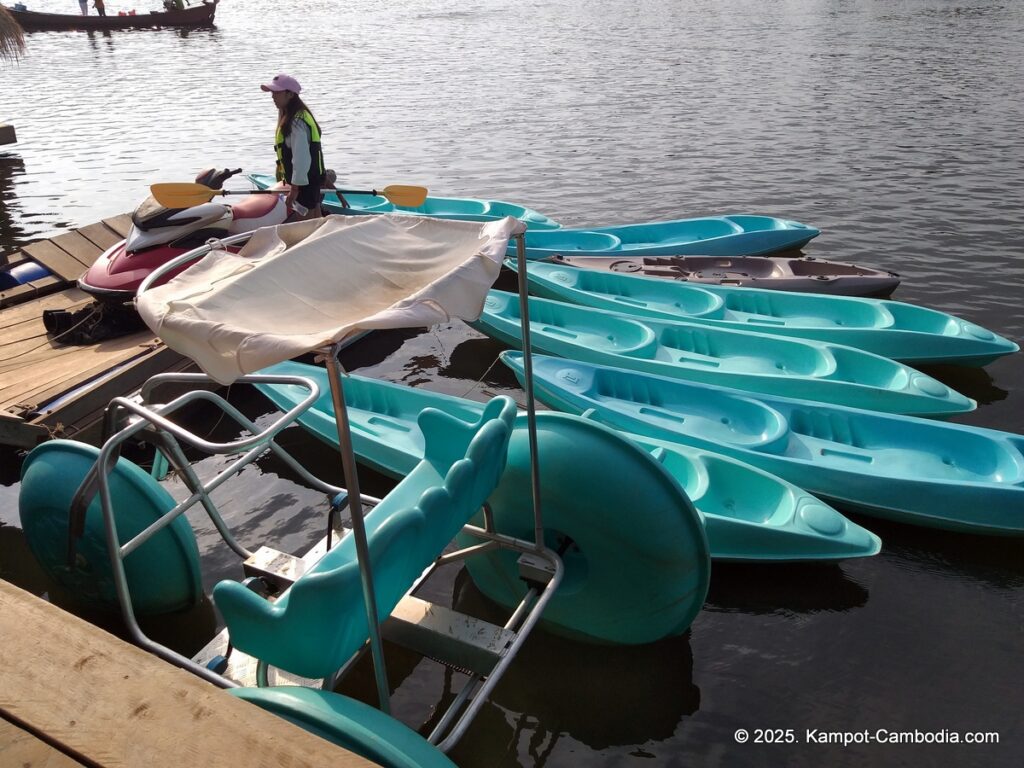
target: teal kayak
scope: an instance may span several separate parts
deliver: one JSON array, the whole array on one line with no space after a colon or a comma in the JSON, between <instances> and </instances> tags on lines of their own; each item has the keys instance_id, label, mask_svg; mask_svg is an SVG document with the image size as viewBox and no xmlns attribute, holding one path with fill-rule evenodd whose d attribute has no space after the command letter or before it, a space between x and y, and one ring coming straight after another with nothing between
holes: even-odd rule
<instances>
[{"instance_id":1,"label":"teal kayak","mask_svg":"<svg viewBox=\"0 0 1024 768\"><path fill-rule=\"evenodd\" d=\"M554 231L529 232L526 237L526 256L531 259L549 259L557 255L627 257L682 255L728 256L761 255L800 248L819 234L819 230L799 222L765 216L741 214L592 228L565 228Z\"/></svg>"},{"instance_id":2,"label":"teal kayak","mask_svg":"<svg viewBox=\"0 0 1024 768\"><path fill-rule=\"evenodd\" d=\"M1024 536L1024 437L1000 431L763 395L758 399L732 390L690 383L642 373L543 356L534 356L533 370L536 395L548 405L570 413L585 413L614 428L722 453L776 475L840 506L904 523L971 533ZM523 354L505 351L501 358L522 380Z\"/></svg>"},{"instance_id":3,"label":"teal kayak","mask_svg":"<svg viewBox=\"0 0 1024 768\"><path fill-rule=\"evenodd\" d=\"M801 489L763 471L724 456L647 437L628 436L657 459L684 490L702 516L712 557L717 560L757 562L829 561L874 555L881 549L879 539ZM424 438L417 424L417 414L428 406L470 422L480 418L484 404L452 396L353 375L343 380L358 460L389 476L400 479L422 459ZM323 368L287 361L267 369L263 373L298 375L316 379L321 385L322 398L298 420L305 428L330 446L338 444L333 408ZM286 410L302 398L304 389L281 385L257 385L280 408ZM522 413L515 429L525 430ZM537 419L549 419L552 414L541 412ZM638 498L643 499L643 490L637 487ZM558 511L545 509L545 517Z\"/></svg>"},{"instance_id":4,"label":"teal kayak","mask_svg":"<svg viewBox=\"0 0 1024 768\"><path fill-rule=\"evenodd\" d=\"M836 344L679 322L640 318L538 298L529 298L531 345L536 352L743 390L888 412L940 417L975 409L976 403L933 378L887 358ZM521 348L521 316L518 295L494 290L488 294L481 317L470 325L484 333L512 347Z\"/></svg>"},{"instance_id":5,"label":"teal kayak","mask_svg":"<svg viewBox=\"0 0 1024 768\"><path fill-rule=\"evenodd\" d=\"M680 320L721 328L751 331L842 344L910 364L953 363L980 367L999 357L1018 351L1020 346L980 326L947 313L890 300L776 291L763 289L689 284L657 278L565 267L557 263L528 263L527 268L530 291L543 297L645 318Z\"/></svg>"},{"instance_id":6,"label":"teal kayak","mask_svg":"<svg viewBox=\"0 0 1024 768\"><path fill-rule=\"evenodd\" d=\"M447 219L487 222L510 216L525 222L529 230L543 230L558 229L561 224L534 210L517 204L496 200L429 196L420 207L401 207L393 204L383 196L344 194L348 207L342 205L336 193L331 192L324 195L322 206L324 213L337 214L362 214L403 213ZM274 176L265 174L249 174L248 177L258 189L267 189L276 183Z\"/></svg>"}]
</instances>

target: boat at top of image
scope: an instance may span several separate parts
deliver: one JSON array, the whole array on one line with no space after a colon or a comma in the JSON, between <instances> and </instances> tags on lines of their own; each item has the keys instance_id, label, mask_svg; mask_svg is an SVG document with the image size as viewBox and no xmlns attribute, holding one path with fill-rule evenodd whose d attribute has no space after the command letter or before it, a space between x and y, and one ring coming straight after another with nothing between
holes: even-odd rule
<instances>
[{"instance_id":1,"label":"boat at top of image","mask_svg":"<svg viewBox=\"0 0 1024 768\"><path fill-rule=\"evenodd\" d=\"M757 395L764 393L888 412L926 416L945 416L974 410L976 403L937 380L896 361L855 348L818 341L676 321L655 320L534 297L529 298L531 347L537 352L692 381L736 388ZM517 295L491 289L479 319L470 323L474 328L510 346L521 348L521 311Z\"/></svg>"},{"instance_id":2,"label":"boat at top of image","mask_svg":"<svg viewBox=\"0 0 1024 768\"><path fill-rule=\"evenodd\" d=\"M627 435L661 463L685 491L703 517L712 559L745 562L822 562L874 555L881 549L879 539L798 487L746 464L715 453L636 435ZM424 454L424 436L416 421L423 408L434 408L466 421L476 420L483 411L484 403L352 374L344 379L349 419L353 427L354 448L359 461L396 479L407 475ZM299 376L324 383L321 396L297 421L323 442L335 446L338 440L332 401L325 389L327 371L321 367L289 361L263 370L264 375ZM570 493L562 493L543 510L548 524L575 538L581 522L575 520L573 510L580 506ZM282 411L293 408L305 396L301 387L285 384L258 384L258 388ZM520 525L529 522L525 506L516 503L515 488L500 488L489 502L496 516L520 515ZM591 505L592 525L602 526L607 517L607 506ZM525 434L525 415L521 414L514 425L513 442ZM573 476L554 478L553 482L569 488L577 484ZM540 412L536 418L545 422L557 417L550 412Z\"/></svg>"},{"instance_id":3,"label":"boat at top of image","mask_svg":"<svg viewBox=\"0 0 1024 768\"><path fill-rule=\"evenodd\" d=\"M757 256L648 256L644 257L566 256L557 253L550 261L572 267L619 272L702 284L729 285L777 290L869 297L888 297L900 284L900 276L893 272L842 262L829 261L812 257L792 258Z\"/></svg>"},{"instance_id":4,"label":"boat at top of image","mask_svg":"<svg viewBox=\"0 0 1024 768\"><path fill-rule=\"evenodd\" d=\"M648 374L550 357L534 356L533 379L538 398L550 406L569 413L583 413L620 430L718 452L770 472L840 506L903 523L977 534L1024 536L1024 436L989 429L770 396L756 396L734 390L685 382ZM522 353L505 351L500 356L521 380L524 374Z\"/></svg>"},{"instance_id":5,"label":"boat at top of image","mask_svg":"<svg viewBox=\"0 0 1024 768\"><path fill-rule=\"evenodd\" d=\"M336 191L327 191L324 196L321 205L324 214L405 213L447 219L485 222L511 216L522 221L532 230L559 229L561 224L534 210L518 204L497 200L470 198L428 196L422 204L414 207L397 205L380 195L372 195L344 193L345 206L341 202ZM278 183L273 175L253 173L247 176L258 189L269 189Z\"/></svg>"},{"instance_id":6,"label":"boat at top of image","mask_svg":"<svg viewBox=\"0 0 1024 768\"><path fill-rule=\"evenodd\" d=\"M588 228L568 228L547 232L541 231L528 233L526 240L526 252L529 259L549 259L557 255L618 257L682 255L689 254L720 256L762 255L800 248L821 233L818 229L796 221L760 215L731 214L718 216Z\"/></svg>"},{"instance_id":7,"label":"boat at top of image","mask_svg":"<svg viewBox=\"0 0 1024 768\"><path fill-rule=\"evenodd\" d=\"M212 25L219 0L202 0L201 3L179 9L168 9L143 13L99 15L62 14L33 11L26 8L8 7L10 14L25 32L60 30L106 30L164 26L183 27L199 27Z\"/></svg>"},{"instance_id":8,"label":"boat at top of image","mask_svg":"<svg viewBox=\"0 0 1024 768\"><path fill-rule=\"evenodd\" d=\"M1019 345L981 326L945 312L891 300L776 291L716 285L698 285L620 273L570 268L551 262L529 262L527 270L531 293L547 298L633 315L665 320L681 320L708 325L843 344L911 364L952 363L978 367L1019 350Z\"/></svg>"}]
</instances>

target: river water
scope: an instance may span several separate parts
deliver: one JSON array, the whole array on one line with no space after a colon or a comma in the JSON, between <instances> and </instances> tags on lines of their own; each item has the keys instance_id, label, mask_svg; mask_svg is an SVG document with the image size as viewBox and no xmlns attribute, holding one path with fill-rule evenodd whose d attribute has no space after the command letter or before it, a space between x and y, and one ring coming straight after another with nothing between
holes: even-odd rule
<instances>
[{"instance_id":1,"label":"river water","mask_svg":"<svg viewBox=\"0 0 1024 768\"><path fill-rule=\"evenodd\" d=\"M824 232L805 249L809 255L891 269L905 277L895 298L962 315L1019 342L1024 336L1021 283L1024 276L1024 6L1014 2L918 0L541 0L289 2L223 0L214 30L31 34L21 62L0 65L0 120L15 124L20 143L0 149L0 248L133 209L153 181L186 181L208 165L270 169L274 108L257 85L283 70L296 76L325 133L326 157L347 187L422 184L439 194L502 198L529 205L569 225L609 224L736 212L778 215L813 224ZM879 557L830 567L714 567L708 603L685 636L642 648L591 647L542 635L533 640L453 757L463 766L720 765L1020 765L1024 755L1024 547L1017 541L960 536L858 518L886 543ZM514 390L514 380L492 364L500 346L455 323L426 333L372 337L350 351L349 368L456 394ZM227 503L252 536L282 531L294 549L313 541L318 530L284 512L317 499L266 461L243 476ZM1018 354L978 370L935 368L929 371L980 402L961 422L1024 433L1024 357ZM16 521L17 457L5 454L0 501L0 574L40 594L56 594L29 563ZM415 726L452 692L444 675L398 659L397 714ZM816 734L882 730L960 737L977 730L999 734L999 744L809 744ZM737 743L735 732L792 728L796 744ZM333 463L297 431L291 444L330 473ZM76 12L74 0L35 0L31 9ZM460 600L480 602L468 580L458 579ZM232 570L204 543L217 575ZM196 625L208 630L217 622L208 608ZM165 628L185 650L195 642ZM245 405L256 416L263 406L254 398Z\"/></svg>"}]
</instances>

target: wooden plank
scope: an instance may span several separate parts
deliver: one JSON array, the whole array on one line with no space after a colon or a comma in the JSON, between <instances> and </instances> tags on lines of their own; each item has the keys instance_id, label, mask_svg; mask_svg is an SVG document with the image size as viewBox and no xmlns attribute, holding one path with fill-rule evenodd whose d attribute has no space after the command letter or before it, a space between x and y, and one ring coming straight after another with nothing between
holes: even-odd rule
<instances>
[{"instance_id":1,"label":"wooden plank","mask_svg":"<svg viewBox=\"0 0 1024 768\"><path fill-rule=\"evenodd\" d=\"M23 303L36 295L37 291L36 287L30 284L21 284L6 291L0 292L0 308Z\"/></svg>"},{"instance_id":2,"label":"wooden plank","mask_svg":"<svg viewBox=\"0 0 1024 768\"><path fill-rule=\"evenodd\" d=\"M104 219L102 223L119 235L122 239L126 238L132 225L131 216L126 213L112 218Z\"/></svg>"},{"instance_id":3,"label":"wooden plank","mask_svg":"<svg viewBox=\"0 0 1024 768\"><path fill-rule=\"evenodd\" d=\"M28 256L21 250L16 250L0 253L0 265L7 266L15 266L27 260Z\"/></svg>"},{"instance_id":4,"label":"wooden plank","mask_svg":"<svg viewBox=\"0 0 1024 768\"><path fill-rule=\"evenodd\" d=\"M68 281L74 281L84 273L88 266L78 259L72 254L60 246L53 240L42 240L24 246L23 250L33 258L55 274ZM96 249L96 245L88 244L92 249Z\"/></svg>"},{"instance_id":5,"label":"wooden plank","mask_svg":"<svg viewBox=\"0 0 1024 768\"><path fill-rule=\"evenodd\" d=\"M374 764L327 742L125 642L5 582L0 582L0 699L0 714L41 733L64 751L109 768L167 765L242 765L252 768L323 766L365 768Z\"/></svg>"},{"instance_id":6,"label":"wooden plank","mask_svg":"<svg viewBox=\"0 0 1024 768\"><path fill-rule=\"evenodd\" d=\"M83 347L68 346L52 347L48 345L32 350L21 359L16 358L0 364L0 374L17 369L19 381L0 380L0 410L7 410L3 403L23 402L39 406L122 363L148 353L157 342L149 331L139 333Z\"/></svg>"},{"instance_id":7,"label":"wooden plank","mask_svg":"<svg viewBox=\"0 0 1024 768\"><path fill-rule=\"evenodd\" d=\"M101 419L108 404L113 397L129 395L136 390L153 375L170 371L181 371L194 365L191 360L166 347L162 347L132 362L131 367L121 370L114 376L100 382L78 395L63 402L55 409L50 409L32 418L30 425L44 429L49 434L50 429L64 436L69 437L90 429Z\"/></svg>"},{"instance_id":8,"label":"wooden plank","mask_svg":"<svg viewBox=\"0 0 1024 768\"><path fill-rule=\"evenodd\" d=\"M125 238L101 222L93 223L77 230L81 235L104 251L105 251Z\"/></svg>"},{"instance_id":9,"label":"wooden plank","mask_svg":"<svg viewBox=\"0 0 1024 768\"><path fill-rule=\"evenodd\" d=\"M54 293L66 287L69 282L58 276L51 274L30 282L22 284L0 294L0 309L25 303L42 296Z\"/></svg>"},{"instance_id":10,"label":"wooden plank","mask_svg":"<svg viewBox=\"0 0 1024 768\"><path fill-rule=\"evenodd\" d=\"M28 306L22 305L5 309L0 312L0 347L9 340L3 330L16 327L26 322L37 321L41 322L42 311L46 309L66 309L84 306L92 301L92 297L77 288L67 288L62 291L40 299Z\"/></svg>"},{"instance_id":11,"label":"wooden plank","mask_svg":"<svg viewBox=\"0 0 1024 768\"><path fill-rule=\"evenodd\" d=\"M4 719L0 719L0 765L9 766L21 766L25 768L81 768L84 764L64 754L31 733Z\"/></svg>"},{"instance_id":12,"label":"wooden plank","mask_svg":"<svg viewBox=\"0 0 1024 768\"><path fill-rule=\"evenodd\" d=\"M30 449L49 437L49 430L43 425L29 423L20 418L8 414L0 413L0 445L12 446L16 448ZM0 765L4 764L0 760Z\"/></svg>"},{"instance_id":13,"label":"wooden plank","mask_svg":"<svg viewBox=\"0 0 1024 768\"><path fill-rule=\"evenodd\" d=\"M51 242L68 253L80 262L87 269L103 251L87 239L76 230L72 230L51 238Z\"/></svg>"}]
</instances>

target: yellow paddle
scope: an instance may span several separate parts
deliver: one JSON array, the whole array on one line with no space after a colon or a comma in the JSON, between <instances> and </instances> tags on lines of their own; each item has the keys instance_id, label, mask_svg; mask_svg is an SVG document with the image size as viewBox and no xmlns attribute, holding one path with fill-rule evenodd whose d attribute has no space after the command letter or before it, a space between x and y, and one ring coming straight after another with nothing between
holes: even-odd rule
<instances>
[{"instance_id":1,"label":"yellow paddle","mask_svg":"<svg viewBox=\"0 0 1024 768\"><path fill-rule=\"evenodd\" d=\"M198 183L157 183L150 186L151 193L157 203L167 208L180 209L187 208L211 201L215 196L224 195L283 194L283 190L226 190L214 189ZM381 190L342 190L331 188L324 189L323 192L336 192L344 194L382 196L398 207L417 207L423 204L428 194L427 188L418 186L402 185L390 185Z\"/></svg>"}]
</instances>

